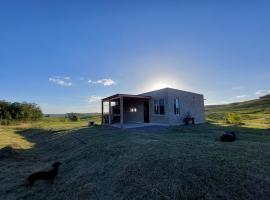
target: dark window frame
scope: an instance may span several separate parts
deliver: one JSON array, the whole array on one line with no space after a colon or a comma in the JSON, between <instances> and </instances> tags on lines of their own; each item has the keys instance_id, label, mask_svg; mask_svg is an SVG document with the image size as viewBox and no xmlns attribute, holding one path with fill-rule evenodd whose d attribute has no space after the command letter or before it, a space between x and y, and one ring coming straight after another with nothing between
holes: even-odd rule
<instances>
[{"instance_id":1,"label":"dark window frame","mask_svg":"<svg viewBox=\"0 0 270 200\"><path fill-rule=\"evenodd\" d=\"M176 115L180 115L180 102L179 98L175 98L174 101L174 114Z\"/></svg>"},{"instance_id":2,"label":"dark window frame","mask_svg":"<svg viewBox=\"0 0 270 200\"><path fill-rule=\"evenodd\" d=\"M165 115L165 101L162 97L161 99L155 99L154 102L154 114L157 115Z\"/></svg>"},{"instance_id":3,"label":"dark window frame","mask_svg":"<svg viewBox=\"0 0 270 200\"><path fill-rule=\"evenodd\" d=\"M159 101L158 100L154 100L154 111L155 115L158 115L159 113Z\"/></svg>"},{"instance_id":4,"label":"dark window frame","mask_svg":"<svg viewBox=\"0 0 270 200\"><path fill-rule=\"evenodd\" d=\"M159 114L161 115L165 115L165 103L164 99L159 99Z\"/></svg>"}]
</instances>

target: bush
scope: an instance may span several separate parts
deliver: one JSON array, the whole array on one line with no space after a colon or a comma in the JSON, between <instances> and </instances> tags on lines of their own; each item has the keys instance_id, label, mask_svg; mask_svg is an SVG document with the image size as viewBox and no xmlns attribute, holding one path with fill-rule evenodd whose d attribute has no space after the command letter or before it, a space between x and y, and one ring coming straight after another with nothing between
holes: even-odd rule
<instances>
[{"instance_id":1,"label":"bush","mask_svg":"<svg viewBox=\"0 0 270 200\"><path fill-rule=\"evenodd\" d=\"M29 121L33 121L41 119L43 116L43 114L39 106L35 105L37 104L23 102L23 103L14 102L14 103L4 101L0 101L0 120L10 120Z\"/></svg>"},{"instance_id":2,"label":"bush","mask_svg":"<svg viewBox=\"0 0 270 200\"><path fill-rule=\"evenodd\" d=\"M80 121L80 115L76 113L69 113L67 114L69 119L69 120L74 121Z\"/></svg>"},{"instance_id":3,"label":"bush","mask_svg":"<svg viewBox=\"0 0 270 200\"><path fill-rule=\"evenodd\" d=\"M225 117L225 122L228 124L233 124L237 125L241 124L241 119L239 114L235 113L228 113Z\"/></svg>"}]
</instances>

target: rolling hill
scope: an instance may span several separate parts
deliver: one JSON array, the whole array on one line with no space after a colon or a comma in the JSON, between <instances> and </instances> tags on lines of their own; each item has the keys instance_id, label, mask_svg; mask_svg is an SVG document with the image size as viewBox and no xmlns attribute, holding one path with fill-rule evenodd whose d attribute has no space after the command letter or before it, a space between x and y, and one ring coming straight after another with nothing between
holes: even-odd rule
<instances>
[{"instance_id":1,"label":"rolling hill","mask_svg":"<svg viewBox=\"0 0 270 200\"><path fill-rule=\"evenodd\" d=\"M229 104L223 105L214 105L206 106L206 115L208 120L211 121L224 122L224 117L225 117L227 113L236 113L240 115L241 119L246 126L253 127L258 127L269 128L270 126L270 95L268 95L252 100L248 101Z\"/></svg>"}]
</instances>

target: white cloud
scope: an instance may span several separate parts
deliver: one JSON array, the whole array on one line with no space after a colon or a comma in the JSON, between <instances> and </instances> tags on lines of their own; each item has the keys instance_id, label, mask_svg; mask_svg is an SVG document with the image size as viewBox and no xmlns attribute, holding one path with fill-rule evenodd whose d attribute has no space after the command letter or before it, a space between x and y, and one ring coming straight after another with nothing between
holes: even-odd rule
<instances>
[{"instance_id":1,"label":"white cloud","mask_svg":"<svg viewBox=\"0 0 270 200\"><path fill-rule=\"evenodd\" d=\"M95 84L101 84L105 86L110 86L115 84L117 83L113 80L109 78L107 79L106 77L105 79L95 80L97 81L88 80L88 83Z\"/></svg>"},{"instance_id":2,"label":"white cloud","mask_svg":"<svg viewBox=\"0 0 270 200\"><path fill-rule=\"evenodd\" d=\"M50 77L49 79L49 83L50 82L63 86L69 87L73 85L71 81L70 82L70 77L52 76L54 77Z\"/></svg>"},{"instance_id":3,"label":"white cloud","mask_svg":"<svg viewBox=\"0 0 270 200\"><path fill-rule=\"evenodd\" d=\"M97 102L101 100L103 97L98 96L94 95L92 95L91 97L90 95L88 102L89 100L89 103Z\"/></svg>"},{"instance_id":4,"label":"white cloud","mask_svg":"<svg viewBox=\"0 0 270 200\"><path fill-rule=\"evenodd\" d=\"M240 95L236 96L237 99L241 99L247 97L247 95Z\"/></svg>"},{"instance_id":5,"label":"white cloud","mask_svg":"<svg viewBox=\"0 0 270 200\"><path fill-rule=\"evenodd\" d=\"M269 94L270 94L270 90L259 90L255 92L255 95L259 96L263 96Z\"/></svg>"}]
</instances>

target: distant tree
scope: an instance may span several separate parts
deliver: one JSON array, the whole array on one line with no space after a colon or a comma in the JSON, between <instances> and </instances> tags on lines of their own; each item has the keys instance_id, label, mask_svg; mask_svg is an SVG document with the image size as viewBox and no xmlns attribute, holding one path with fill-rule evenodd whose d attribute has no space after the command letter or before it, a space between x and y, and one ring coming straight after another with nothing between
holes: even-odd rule
<instances>
[{"instance_id":1,"label":"distant tree","mask_svg":"<svg viewBox=\"0 0 270 200\"><path fill-rule=\"evenodd\" d=\"M40 108L37 104L29 103L25 103L27 102L21 103L15 102L13 103L4 101L0 101L0 120L22 120L24 121L37 120L41 119L43 116L43 114Z\"/></svg>"},{"instance_id":2,"label":"distant tree","mask_svg":"<svg viewBox=\"0 0 270 200\"><path fill-rule=\"evenodd\" d=\"M9 111L10 103L5 101L0 101L0 118L1 120L4 119L10 120L12 118L10 113Z\"/></svg>"},{"instance_id":3,"label":"distant tree","mask_svg":"<svg viewBox=\"0 0 270 200\"><path fill-rule=\"evenodd\" d=\"M69 119L69 120L74 121L80 121L80 115L77 113L68 113L67 115Z\"/></svg>"}]
</instances>

